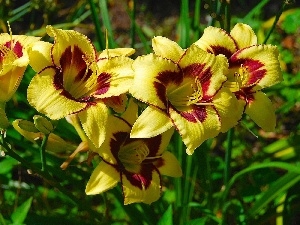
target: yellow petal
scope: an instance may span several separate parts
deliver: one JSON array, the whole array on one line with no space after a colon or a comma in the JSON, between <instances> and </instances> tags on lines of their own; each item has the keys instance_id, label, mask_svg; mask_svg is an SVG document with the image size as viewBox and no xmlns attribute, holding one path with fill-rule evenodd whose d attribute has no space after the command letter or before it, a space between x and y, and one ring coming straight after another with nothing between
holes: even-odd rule
<instances>
[{"instance_id":1,"label":"yellow petal","mask_svg":"<svg viewBox=\"0 0 300 225\"><path fill-rule=\"evenodd\" d=\"M92 142L95 146L97 149L102 144L105 139L107 123L107 119L109 111L105 104L101 103L103 102L99 102L95 105L89 106L87 109L77 113L84 131L88 137Z\"/></svg>"},{"instance_id":2,"label":"yellow petal","mask_svg":"<svg viewBox=\"0 0 300 225\"><path fill-rule=\"evenodd\" d=\"M236 98L234 94L232 94L230 90L226 88L222 88L213 99L213 103L218 112L219 115L221 120L221 132L226 132L231 128L235 126L241 118L243 113L244 107L240 105Z\"/></svg>"},{"instance_id":3,"label":"yellow petal","mask_svg":"<svg viewBox=\"0 0 300 225\"><path fill-rule=\"evenodd\" d=\"M131 131L130 137L133 138L148 138L156 136L168 130L173 126L172 122L168 116L162 111L152 106L148 106L138 118L134 124Z\"/></svg>"},{"instance_id":4,"label":"yellow petal","mask_svg":"<svg viewBox=\"0 0 300 225\"><path fill-rule=\"evenodd\" d=\"M101 52L98 57L98 58L102 59L100 58L105 58L119 56L130 56L134 54L135 53L135 49L131 48L117 48L113 49L106 49Z\"/></svg>"},{"instance_id":5,"label":"yellow petal","mask_svg":"<svg viewBox=\"0 0 300 225\"><path fill-rule=\"evenodd\" d=\"M260 90L264 88L269 87L282 81L283 80L282 76L279 62L278 57L278 50L276 46L268 45L258 45L256 46L252 46L248 48L243 49L235 54L230 59L230 63L235 64L235 62L239 62L245 67L247 67L248 72L244 73L247 75L245 81L243 82L243 86L251 86L254 84L256 84L253 90Z\"/></svg>"},{"instance_id":6,"label":"yellow petal","mask_svg":"<svg viewBox=\"0 0 300 225\"><path fill-rule=\"evenodd\" d=\"M270 132L274 131L275 130L276 122L275 110L269 98L262 92L259 91L253 94L254 101L253 99L246 107L245 113L249 115L252 120L265 131Z\"/></svg>"},{"instance_id":7,"label":"yellow petal","mask_svg":"<svg viewBox=\"0 0 300 225\"><path fill-rule=\"evenodd\" d=\"M205 28L203 34L199 40L194 43L194 44L198 46L202 49L208 52L212 53L216 55L221 54L225 55L228 58L235 52L237 51L237 47L235 41L225 30L215 27L210 26L206 28Z\"/></svg>"},{"instance_id":8,"label":"yellow petal","mask_svg":"<svg viewBox=\"0 0 300 225\"><path fill-rule=\"evenodd\" d=\"M166 109L166 91L166 87L157 78L163 74L169 79L167 80L173 80L180 76L178 67L175 63L170 60L151 54L139 57L134 61L133 66L135 74L134 78L133 83L129 91L136 98L144 102L149 103L158 107L162 109Z\"/></svg>"},{"instance_id":9,"label":"yellow petal","mask_svg":"<svg viewBox=\"0 0 300 225\"><path fill-rule=\"evenodd\" d=\"M125 112L122 114L122 118L127 121L130 125L133 125L136 120L138 117L138 106L135 102L133 98L130 98L129 101L128 105Z\"/></svg>"},{"instance_id":10,"label":"yellow petal","mask_svg":"<svg viewBox=\"0 0 300 225\"><path fill-rule=\"evenodd\" d=\"M161 134L161 142L159 146L159 148L156 154L156 155L160 155L164 153L165 152L167 148L170 143L170 141L175 129L173 127L169 129Z\"/></svg>"},{"instance_id":11,"label":"yellow petal","mask_svg":"<svg viewBox=\"0 0 300 225\"><path fill-rule=\"evenodd\" d=\"M67 48L71 47L71 51L73 50L74 46L78 47L84 54L85 57L95 61L96 57L96 52L94 46L93 46L91 41L84 35L78 32L71 30L65 30L57 29L49 25L45 28L49 36L54 37L54 44L51 54L52 52L52 57L55 65L60 66L60 59L61 55L65 52Z\"/></svg>"},{"instance_id":12,"label":"yellow petal","mask_svg":"<svg viewBox=\"0 0 300 225\"><path fill-rule=\"evenodd\" d=\"M107 120L106 132L106 136L104 141L100 148L97 148L91 149L96 152L107 162L113 164L118 164L117 160L113 154L113 152L118 152L119 150L120 145L124 142L127 137L129 137L129 133L131 128L129 124L124 120L118 117L110 115Z\"/></svg>"},{"instance_id":13,"label":"yellow petal","mask_svg":"<svg viewBox=\"0 0 300 225\"><path fill-rule=\"evenodd\" d=\"M6 102L11 99L11 98L16 91L23 77L24 72L26 68L27 67L14 67L13 69L8 71L5 75L0 76L0 102Z\"/></svg>"},{"instance_id":14,"label":"yellow petal","mask_svg":"<svg viewBox=\"0 0 300 225\"><path fill-rule=\"evenodd\" d=\"M184 70L184 76L188 76L196 78L197 76L202 86L207 86L201 88L205 90L204 96L214 96L216 92L220 89L222 85L227 79L226 75L228 68L228 63L226 58L222 55L215 56L215 55L206 52L201 49L195 45L193 45L189 48L188 48L185 54L182 58L179 63L180 67ZM198 67L201 68L199 72L197 69ZM191 67L193 69L187 69Z\"/></svg>"},{"instance_id":15,"label":"yellow petal","mask_svg":"<svg viewBox=\"0 0 300 225\"><path fill-rule=\"evenodd\" d=\"M83 103L79 102L69 99L63 95L62 90L56 90L53 84L53 77L56 71L52 68L48 68L41 72L41 73L34 76L29 85L27 92L27 97L29 102L36 110L54 120L62 118L68 115L79 111L83 109L87 106L87 103Z\"/></svg>"},{"instance_id":16,"label":"yellow petal","mask_svg":"<svg viewBox=\"0 0 300 225\"><path fill-rule=\"evenodd\" d=\"M250 26L246 24L241 23L237 23L233 28L230 33L230 34L234 39L239 49L245 48L257 44L257 38L254 32Z\"/></svg>"},{"instance_id":17,"label":"yellow petal","mask_svg":"<svg viewBox=\"0 0 300 225\"><path fill-rule=\"evenodd\" d=\"M50 65L52 65L51 55L50 54L53 44L52 44L48 42L39 41L35 43L34 43L32 47L29 50L29 54L28 52L30 62L29 63L30 66L37 72L39 72L46 67Z\"/></svg>"},{"instance_id":18,"label":"yellow petal","mask_svg":"<svg viewBox=\"0 0 300 225\"><path fill-rule=\"evenodd\" d=\"M126 175L122 174L122 183L124 199L124 203L125 205L133 203L144 202L142 203L150 204L153 202L158 200L160 196L160 177L159 173L155 170L152 170L152 175L151 173L152 178L148 187L145 187L141 189L139 187L135 186L127 179ZM144 183L143 185L144 180L142 179L141 179L136 182L140 182L143 187Z\"/></svg>"},{"instance_id":19,"label":"yellow petal","mask_svg":"<svg viewBox=\"0 0 300 225\"><path fill-rule=\"evenodd\" d=\"M183 115L179 112L170 108L170 115L172 120L181 136L183 141L187 148L186 151L189 155L193 154L194 150L202 144L206 140L213 137L217 136L220 131L221 127L220 119L215 109L211 106L205 106L205 109L197 109L197 111L184 112L184 114L189 113L189 116L183 117ZM201 119L197 117L201 117L202 122L199 120Z\"/></svg>"},{"instance_id":20,"label":"yellow petal","mask_svg":"<svg viewBox=\"0 0 300 225\"><path fill-rule=\"evenodd\" d=\"M86 187L85 191L87 195L93 195L102 193L116 186L117 184L120 180L120 175L118 171L115 168L108 164L103 161L99 163L99 164L94 170L86 186Z\"/></svg>"},{"instance_id":21,"label":"yellow petal","mask_svg":"<svg viewBox=\"0 0 300 225\"><path fill-rule=\"evenodd\" d=\"M134 73L132 69L132 66L133 60L127 57L123 56L117 56L119 57L115 57L107 59L103 59L99 60L97 64L99 67L99 72L100 74L98 78L98 82L101 81L101 77L103 73L107 78L107 74L109 75L109 79L102 84L99 84L99 89L100 88L104 87L101 85L108 85L108 88L103 94L102 91L98 92L96 90L95 95L101 98L105 98L113 96L118 96L122 94L127 92L131 86L134 75Z\"/></svg>"},{"instance_id":22,"label":"yellow petal","mask_svg":"<svg viewBox=\"0 0 300 225\"><path fill-rule=\"evenodd\" d=\"M182 175L182 170L178 160L177 159L171 152L167 151L165 151L162 156L162 159L157 161L158 162L154 162L154 165L156 165L159 171L162 175L165 175L173 177L181 177Z\"/></svg>"},{"instance_id":23,"label":"yellow petal","mask_svg":"<svg viewBox=\"0 0 300 225\"><path fill-rule=\"evenodd\" d=\"M154 53L157 55L167 59L170 59L175 62L178 62L182 55L183 55L184 51L177 43L165 37L159 36L152 38L152 45Z\"/></svg>"}]
</instances>

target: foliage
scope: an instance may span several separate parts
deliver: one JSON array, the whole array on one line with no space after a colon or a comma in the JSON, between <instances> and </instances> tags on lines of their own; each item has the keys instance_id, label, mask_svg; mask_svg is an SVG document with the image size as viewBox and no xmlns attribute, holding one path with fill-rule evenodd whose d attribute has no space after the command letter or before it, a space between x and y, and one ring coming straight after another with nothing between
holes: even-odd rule
<instances>
[{"instance_id":1,"label":"foliage","mask_svg":"<svg viewBox=\"0 0 300 225\"><path fill-rule=\"evenodd\" d=\"M193 1L183 0L173 7L174 1L157 1L157 5L175 10L171 15L167 15L167 10L158 15L151 1L88 1L78 0L73 2L29 0L31 1L6 1L0 4L1 19L0 26L3 32L10 32L6 25L6 21L10 22L11 29L14 34L41 36L43 40L52 41L46 34L46 25L50 24L57 28L78 30L88 36L95 44L97 50L119 47L132 47L136 49L136 54L132 58L152 51L150 41L152 37L162 35L176 41L182 48L186 48L200 38L205 28L210 25L223 28L228 31L238 22L249 24L258 36L259 42L277 45L280 52L280 60L284 81L267 89L266 93L271 99L276 109L277 123L275 132L266 132L259 128L248 116L244 116L240 124L226 134L221 134L205 142L190 156L186 154L180 136L175 132L167 149L175 154L183 170L183 178L162 177L162 197L150 205L139 203L128 205L123 205L122 189L118 187L99 195L87 196L84 191L85 187L94 168L98 164L97 157L89 165L86 154L78 154L66 170L61 170L60 166L72 152L73 149L63 149L58 152L47 151L41 154L42 140L33 143L24 138L11 126L1 133L0 160L0 224L51 224L111 224L115 225L128 224L252 224L296 224L300 222L300 207L299 200L300 176L299 101L300 54L299 23L300 9L288 1L254 1L249 5L245 0L227 1ZM29 66L16 93L6 105L5 110L10 123L17 119L25 119L31 121L38 112L27 103L27 88L35 73ZM58 135L66 141L78 145L81 141L75 129L62 119L55 124L53 133ZM264 17L267 11L269 18ZM270 6L277 10L271 11Z\"/></svg>"}]
</instances>

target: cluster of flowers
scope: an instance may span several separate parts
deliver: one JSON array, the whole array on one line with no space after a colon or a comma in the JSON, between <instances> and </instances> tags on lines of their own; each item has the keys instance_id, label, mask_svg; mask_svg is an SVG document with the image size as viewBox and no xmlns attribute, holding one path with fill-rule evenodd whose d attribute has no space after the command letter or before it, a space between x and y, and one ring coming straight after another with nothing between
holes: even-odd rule
<instances>
[{"instance_id":1,"label":"cluster of flowers","mask_svg":"<svg viewBox=\"0 0 300 225\"><path fill-rule=\"evenodd\" d=\"M101 157L101 161L92 174L86 186L86 194L98 194L112 188L121 182L125 205L136 202L151 203L159 198L161 190L161 175L176 177L181 176L182 172L179 163L174 155L166 150L175 129L179 133L189 155L206 140L228 130L238 124L244 112L259 126L266 131L274 131L276 121L272 103L261 90L282 81L276 45L258 45L256 35L248 25L239 23L234 26L230 33L215 27L206 28L201 38L186 49L182 49L176 42L160 36L152 38L153 53L139 56L134 60L129 57L136 51L131 48L106 49L98 54L89 39L84 35L72 30L61 30L50 26L46 28L48 35L54 38L54 44L41 41L35 37L1 34L0 39L1 66L0 77L0 124L3 128L8 123L5 113L5 104L11 97L18 86L28 63L37 73L30 82L27 94L29 103L39 112L54 120L64 118L75 127L82 140L81 149L87 149ZM23 129L24 123L19 120L13 122L14 127L21 133L33 141L44 132ZM51 148L51 141L57 145L63 141L51 132L48 148ZM145 103L146 107L140 112L139 102ZM68 148L61 144L62 148Z\"/></svg>"}]
</instances>

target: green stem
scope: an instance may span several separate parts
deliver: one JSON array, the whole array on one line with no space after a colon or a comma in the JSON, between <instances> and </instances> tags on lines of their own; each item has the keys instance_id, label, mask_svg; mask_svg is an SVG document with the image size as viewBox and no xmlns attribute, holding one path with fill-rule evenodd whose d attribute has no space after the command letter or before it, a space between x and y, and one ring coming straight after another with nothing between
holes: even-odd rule
<instances>
[{"instance_id":1,"label":"green stem","mask_svg":"<svg viewBox=\"0 0 300 225\"><path fill-rule=\"evenodd\" d=\"M184 48L186 48L189 44L190 40L189 33L190 29L189 16L189 0L181 0L181 4L180 19L179 24L180 22L180 38L179 42L181 47Z\"/></svg>"},{"instance_id":2,"label":"green stem","mask_svg":"<svg viewBox=\"0 0 300 225\"><path fill-rule=\"evenodd\" d=\"M96 13L96 8L95 4L93 0L89 0L93 22L95 26L96 36L97 37L100 49L100 50L104 50L105 48L105 42L103 37L104 37L103 33L101 31L101 27L97 12Z\"/></svg>"},{"instance_id":3,"label":"green stem","mask_svg":"<svg viewBox=\"0 0 300 225\"><path fill-rule=\"evenodd\" d=\"M271 34L275 28L276 25L278 21L286 6L286 4L284 0L281 8L278 13L277 13L274 21L271 28L270 29L263 43L264 44L266 44Z\"/></svg>"},{"instance_id":4,"label":"green stem","mask_svg":"<svg viewBox=\"0 0 300 225\"><path fill-rule=\"evenodd\" d=\"M231 164L232 149L232 145L234 132L234 128L232 128L228 131L227 136L227 146L225 154L225 162L224 179L224 185L226 186L228 183L231 171L230 162Z\"/></svg>"},{"instance_id":5,"label":"green stem","mask_svg":"<svg viewBox=\"0 0 300 225\"><path fill-rule=\"evenodd\" d=\"M179 224L184 224L184 221L188 221L189 220L188 217L189 217L188 213L189 209L188 205L189 201L189 196L190 192L189 191L191 188L191 184L192 180L191 179L192 161L192 156L187 156L186 159L185 175L184 180L184 189L183 187L184 192L182 192L183 197L182 204L182 208L181 215L180 220L181 218L181 223Z\"/></svg>"},{"instance_id":6,"label":"green stem","mask_svg":"<svg viewBox=\"0 0 300 225\"><path fill-rule=\"evenodd\" d=\"M129 11L130 9L131 25L130 33L131 41L131 47L134 48L135 44L136 27L135 19L136 15L136 0L132 0L132 6L130 6Z\"/></svg>"},{"instance_id":7,"label":"green stem","mask_svg":"<svg viewBox=\"0 0 300 225\"><path fill-rule=\"evenodd\" d=\"M230 25L231 17L231 11L230 2L228 3L224 3L226 4L225 9L225 28L227 32L230 32L231 24Z\"/></svg>"},{"instance_id":8,"label":"green stem","mask_svg":"<svg viewBox=\"0 0 300 225\"><path fill-rule=\"evenodd\" d=\"M200 37L200 28L199 30L200 23L199 25L200 21L201 7L201 0L196 0L195 5L194 14L193 29L195 30L194 33L194 41L198 40Z\"/></svg>"},{"instance_id":9,"label":"green stem","mask_svg":"<svg viewBox=\"0 0 300 225\"><path fill-rule=\"evenodd\" d=\"M46 157L45 152L48 139L49 135L50 134L45 134L42 141L40 148L41 160L42 167L41 171L46 171L46 166L47 168L46 161Z\"/></svg>"},{"instance_id":10,"label":"green stem","mask_svg":"<svg viewBox=\"0 0 300 225\"><path fill-rule=\"evenodd\" d=\"M175 205L177 209L182 206L182 179L178 178L180 179L175 179L175 183L176 197L176 205ZM180 165L182 165L183 159L183 145L182 140L180 135L176 132L175 134L176 144L176 149L178 161L180 162Z\"/></svg>"}]
</instances>

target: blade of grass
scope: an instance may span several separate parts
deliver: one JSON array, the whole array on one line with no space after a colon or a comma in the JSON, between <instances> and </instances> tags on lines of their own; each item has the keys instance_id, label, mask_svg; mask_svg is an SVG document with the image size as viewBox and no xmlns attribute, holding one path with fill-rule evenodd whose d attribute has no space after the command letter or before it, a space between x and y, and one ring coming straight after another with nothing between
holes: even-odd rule
<instances>
[{"instance_id":1,"label":"blade of grass","mask_svg":"<svg viewBox=\"0 0 300 225\"><path fill-rule=\"evenodd\" d=\"M196 0L195 4L194 15L193 21L194 37L194 42L198 40L200 37L200 32L199 25L200 21L201 7L201 0Z\"/></svg>"},{"instance_id":2,"label":"blade of grass","mask_svg":"<svg viewBox=\"0 0 300 225\"><path fill-rule=\"evenodd\" d=\"M285 1L283 1L282 7L280 9L278 13L277 13L274 21L271 28L270 29L263 43L264 44L266 44L275 27L278 21L284 10L286 6L287 5Z\"/></svg>"},{"instance_id":3,"label":"blade of grass","mask_svg":"<svg viewBox=\"0 0 300 225\"><path fill-rule=\"evenodd\" d=\"M254 15L260 13L262 9L270 0L263 0L257 4L243 19L244 21L248 21L252 19L254 18L252 17L256 16Z\"/></svg>"},{"instance_id":4,"label":"blade of grass","mask_svg":"<svg viewBox=\"0 0 300 225\"><path fill-rule=\"evenodd\" d=\"M284 192L291 187L296 183L300 181L300 175L299 173L289 172L282 177L280 178L272 184L268 190L262 195L260 199L257 200L253 206L249 211L249 216L253 217L258 213L270 202L276 198L279 194Z\"/></svg>"},{"instance_id":5,"label":"blade of grass","mask_svg":"<svg viewBox=\"0 0 300 225\"><path fill-rule=\"evenodd\" d=\"M130 36L131 40L131 47L134 48L135 46L135 42L136 28L136 24L135 20L136 14L136 0L132 0L128 3L129 5L129 12L131 20Z\"/></svg>"},{"instance_id":6,"label":"blade of grass","mask_svg":"<svg viewBox=\"0 0 300 225\"><path fill-rule=\"evenodd\" d=\"M110 20L108 11L107 0L99 0L99 5L102 18L103 22L104 25L108 32L109 49L110 48L115 48L117 45L115 41L114 42L114 37L113 30L111 25L111 21Z\"/></svg>"},{"instance_id":7,"label":"blade of grass","mask_svg":"<svg viewBox=\"0 0 300 225\"><path fill-rule=\"evenodd\" d=\"M193 160L192 156L186 156L185 162L186 162L185 170L185 174L183 187L182 196L182 208L180 217L181 223L179 224L184 224L184 222L189 220L188 209L189 209L188 205L190 197L190 190L192 185L191 184L193 181L191 177L191 172L192 168Z\"/></svg>"},{"instance_id":8,"label":"blade of grass","mask_svg":"<svg viewBox=\"0 0 300 225\"><path fill-rule=\"evenodd\" d=\"M95 27L96 35L96 36L98 40L98 44L100 48L100 50L104 50L105 49L105 45L104 34L101 30L101 27L97 12L96 13L96 8L95 4L93 0L89 0L90 8L93 22Z\"/></svg>"},{"instance_id":9,"label":"blade of grass","mask_svg":"<svg viewBox=\"0 0 300 225\"><path fill-rule=\"evenodd\" d=\"M232 145L234 133L234 128L232 128L228 131L227 136L227 146L225 154L225 160L224 177L224 185L226 186L228 183L231 171L231 165L230 167L231 161L232 149Z\"/></svg>"},{"instance_id":10,"label":"blade of grass","mask_svg":"<svg viewBox=\"0 0 300 225\"><path fill-rule=\"evenodd\" d=\"M189 0L182 0L181 3L180 13L179 26L179 44L182 48L186 48L188 47L190 43L189 42L190 23L189 14Z\"/></svg>"},{"instance_id":11,"label":"blade of grass","mask_svg":"<svg viewBox=\"0 0 300 225\"><path fill-rule=\"evenodd\" d=\"M222 196L223 204L224 204L230 189L235 182L239 179L246 174L259 169L268 168L272 168L272 167L281 169L286 170L289 172L300 174L300 170L299 166L292 165L288 163L282 162L266 162L256 165L250 166L244 169L236 174L229 180L228 184L225 189Z\"/></svg>"},{"instance_id":12,"label":"blade of grass","mask_svg":"<svg viewBox=\"0 0 300 225\"><path fill-rule=\"evenodd\" d=\"M150 53L152 50L150 46L151 46L151 44L145 36L141 28L136 24L136 26L135 24L137 34L139 38L142 43L144 49L146 53Z\"/></svg>"},{"instance_id":13,"label":"blade of grass","mask_svg":"<svg viewBox=\"0 0 300 225\"><path fill-rule=\"evenodd\" d=\"M175 146L176 146L175 150L177 154L177 158L181 166L183 163L183 144L181 138L181 137L177 132L174 134L175 140ZM175 205L176 209L179 209L182 205L182 179L174 179L175 182L174 187L175 185L176 196L176 200Z\"/></svg>"},{"instance_id":14,"label":"blade of grass","mask_svg":"<svg viewBox=\"0 0 300 225\"><path fill-rule=\"evenodd\" d=\"M31 10L30 5L29 7L23 8L22 7L22 11L20 11L14 15L14 16L9 19L10 24L11 23L21 18L26 14L31 12Z\"/></svg>"}]
</instances>

